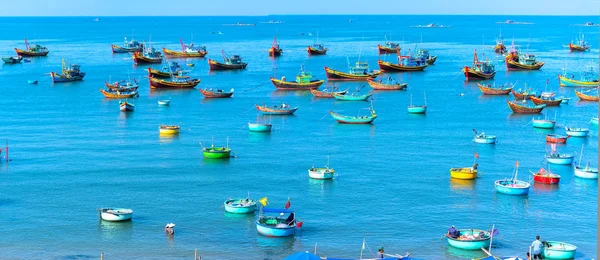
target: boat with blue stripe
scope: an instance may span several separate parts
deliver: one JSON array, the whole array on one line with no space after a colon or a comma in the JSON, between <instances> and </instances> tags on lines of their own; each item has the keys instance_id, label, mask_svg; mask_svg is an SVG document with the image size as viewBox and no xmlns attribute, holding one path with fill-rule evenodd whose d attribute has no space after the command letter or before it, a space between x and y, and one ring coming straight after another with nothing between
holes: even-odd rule
<instances>
[{"instance_id":1,"label":"boat with blue stripe","mask_svg":"<svg viewBox=\"0 0 600 260\"><path fill-rule=\"evenodd\" d=\"M256 207L256 203L255 201L248 198L244 199L229 199L224 202L224 207L226 211L230 213L241 214L245 214L252 213L255 211Z\"/></svg>"},{"instance_id":2,"label":"boat with blue stripe","mask_svg":"<svg viewBox=\"0 0 600 260\"><path fill-rule=\"evenodd\" d=\"M261 208L259 217L256 221L256 225L258 233L265 236L272 237L279 237L294 236L296 229L296 225L301 223L296 221L295 216L295 211L287 209L269 208ZM276 216L267 216L268 212L269 213Z\"/></svg>"},{"instance_id":3,"label":"boat with blue stripe","mask_svg":"<svg viewBox=\"0 0 600 260\"><path fill-rule=\"evenodd\" d=\"M515 170L513 176L509 179L497 180L495 183L495 190L499 193L510 195L527 195L530 187L530 183L525 181L518 180L518 170L519 164L517 160Z\"/></svg>"}]
</instances>

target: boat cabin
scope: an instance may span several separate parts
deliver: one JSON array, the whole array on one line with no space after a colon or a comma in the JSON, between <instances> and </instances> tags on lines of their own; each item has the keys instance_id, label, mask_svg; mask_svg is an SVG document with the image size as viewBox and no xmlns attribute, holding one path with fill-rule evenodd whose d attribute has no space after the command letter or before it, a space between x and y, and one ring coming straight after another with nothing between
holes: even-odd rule
<instances>
[{"instance_id":1,"label":"boat cabin","mask_svg":"<svg viewBox=\"0 0 600 260\"><path fill-rule=\"evenodd\" d=\"M369 67L367 62L365 62L357 61L355 65L355 66L350 68L350 74L357 75L368 75L369 73Z\"/></svg>"},{"instance_id":2,"label":"boat cabin","mask_svg":"<svg viewBox=\"0 0 600 260\"><path fill-rule=\"evenodd\" d=\"M242 64L242 60L241 56L237 55L232 55L231 58L226 58L225 61L227 64Z\"/></svg>"}]
</instances>

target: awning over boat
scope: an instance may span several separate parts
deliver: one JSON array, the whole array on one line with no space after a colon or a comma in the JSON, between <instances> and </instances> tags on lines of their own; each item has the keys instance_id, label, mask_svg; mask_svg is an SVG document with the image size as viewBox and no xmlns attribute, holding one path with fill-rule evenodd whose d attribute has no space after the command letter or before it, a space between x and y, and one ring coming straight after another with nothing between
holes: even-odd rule
<instances>
[{"instance_id":1,"label":"awning over boat","mask_svg":"<svg viewBox=\"0 0 600 260\"><path fill-rule=\"evenodd\" d=\"M262 211L266 213L292 213L295 211L286 209L268 208L262 208Z\"/></svg>"}]
</instances>

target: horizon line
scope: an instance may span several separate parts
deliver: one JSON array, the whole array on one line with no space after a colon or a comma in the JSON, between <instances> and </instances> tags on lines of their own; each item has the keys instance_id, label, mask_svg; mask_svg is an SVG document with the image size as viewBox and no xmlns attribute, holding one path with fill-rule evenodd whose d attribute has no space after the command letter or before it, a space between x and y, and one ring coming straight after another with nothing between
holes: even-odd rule
<instances>
[{"instance_id":1,"label":"horizon line","mask_svg":"<svg viewBox=\"0 0 600 260\"><path fill-rule=\"evenodd\" d=\"M90 18L99 17L258 17L281 16L542 16L565 17L571 16L572 17L596 17L600 18L597 14L588 14L590 15L582 14L438 14L434 13L420 14L354 14L348 13L350 14L271 14L249 15L134 15L136 14L128 15L5 15L0 17L0 19L5 18L30 17L92 17Z\"/></svg>"}]
</instances>

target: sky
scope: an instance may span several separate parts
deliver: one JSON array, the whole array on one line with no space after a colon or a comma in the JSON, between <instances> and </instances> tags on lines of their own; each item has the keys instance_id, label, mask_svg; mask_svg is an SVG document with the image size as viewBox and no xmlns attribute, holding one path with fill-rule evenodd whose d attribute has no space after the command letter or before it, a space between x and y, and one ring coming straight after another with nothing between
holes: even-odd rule
<instances>
[{"instance_id":1,"label":"sky","mask_svg":"<svg viewBox=\"0 0 600 260\"><path fill-rule=\"evenodd\" d=\"M354 0L182 0L0 0L0 17L9 16L155 16L221 16L225 15L240 16L287 15L316 14L330 14L334 15L349 14L357 14L372 15L376 14L401 15L439 14L492 15L591 15L598 16L600 12L600 0L388 0L384 1Z\"/></svg>"}]
</instances>

